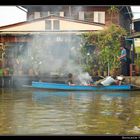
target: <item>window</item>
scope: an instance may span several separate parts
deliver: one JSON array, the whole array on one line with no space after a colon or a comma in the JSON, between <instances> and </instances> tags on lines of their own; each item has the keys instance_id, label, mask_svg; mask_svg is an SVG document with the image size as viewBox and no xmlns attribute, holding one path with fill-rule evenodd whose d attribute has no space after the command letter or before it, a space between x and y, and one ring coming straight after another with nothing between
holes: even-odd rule
<instances>
[{"instance_id":1,"label":"window","mask_svg":"<svg viewBox=\"0 0 140 140\"><path fill-rule=\"evenodd\" d=\"M105 12L94 12L94 22L101 23L105 23Z\"/></svg>"},{"instance_id":2,"label":"window","mask_svg":"<svg viewBox=\"0 0 140 140\"><path fill-rule=\"evenodd\" d=\"M49 12L42 12L40 13L41 17L47 17L49 14Z\"/></svg>"},{"instance_id":3,"label":"window","mask_svg":"<svg viewBox=\"0 0 140 140\"><path fill-rule=\"evenodd\" d=\"M83 17L85 21L94 22L101 23L105 23L105 12L95 11L97 12L90 11L92 12L79 12L79 19L81 19L82 21Z\"/></svg>"},{"instance_id":4,"label":"window","mask_svg":"<svg viewBox=\"0 0 140 140\"><path fill-rule=\"evenodd\" d=\"M79 13L79 20L84 20L84 13L85 12L81 11Z\"/></svg>"},{"instance_id":5,"label":"window","mask_svg":"<svg viewBox=\"0 0 140 140\"><path fill-rule=\"evenodd\" d=\"M53 29L55 30L59 30L60 28L60 24L59 20L54 20L53 23Z\"/></svg>"},{"instance_id":6,"label":"window","mask_svg":"<svg viewBox=\"0 0 140 140\"><path fill-rule=\"evenodd\" d=\"M34 13L33 12L28 15L28 20L30 20L34 19Z\"/></svg>"},{"instance_id":7,"label":"window","mask_svg":"<svg viewBox=\"0 0 140 140\"><path fill-rule=\"evenodd\" d=\"M52 28L51 24L51 20L46 20L45 23L45 29L47 30L51 30L51 26Z\"/></svg>"},{"instance_id":8,"label":"window","mask_svg":"<svg viewBox=\"0 0 140 140\"><path fill-rule=\"evenodd\" d=\"M87 21L93 22L94 20L94 12L85 12L84 15L84 19Z\"/></svg>"},{"instance_id":9,"label":"window","mask_svg":"<svg viewBox=\"0 0 140 140\"><path fill-rule=\"evenodd\" d=\"M64 17L64 12L62 12L64 11L60 12L60 16L63 17Z\"/></svg>"},{"instance_id":10,"label":"window","mask_svg":"<svg viewBox=\"0 0 140 140\"><path fill-rule=\"evenodd\" d=\"M40 18L40 12L34 12L34 19Z\"/></svg>"}]
</instances>

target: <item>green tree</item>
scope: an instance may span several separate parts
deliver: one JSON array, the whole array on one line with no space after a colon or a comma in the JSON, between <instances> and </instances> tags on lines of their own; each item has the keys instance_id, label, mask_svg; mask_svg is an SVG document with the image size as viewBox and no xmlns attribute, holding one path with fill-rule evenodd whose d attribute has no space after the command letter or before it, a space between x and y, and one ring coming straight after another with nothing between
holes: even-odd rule
<instances>
[{"instance_id":1,"label":"green tree","mask_svg":"<svg viewBox=\"0 0 140 140\"><path fill-rule=\"evenodd\" d=\"M118 6L113 6L115 5L111 6L108 10L109 15L110 13L111 23L114 21L112 20L113 16L115 16L119 11L120 10L116 7Z\"/></svg>"},{"instance_id":2,"label":"green tree","mask_svg":"<svg viewBox=\"0 0 140 140\"><path fill-rule=\"evenodd\" d=\"M117 61L120 51L121 41L121 37L127 34L125 30L119 26L117 26L114 24L113 23L110 27L105 30L99 32L93 33L95 32L85 33L84 33L81 35L83 43L81 50L83 61L87 59L89 60L88 63L84 64L83 62L83 66L85 69L85 71L91 72L92 68L93 69L96 65L101 72L102 70L102 69L107 72L109 63L110 69L113 69L120 66L120 64L118 60ZM90 47L90 53L89 57L87 54L89 53L89 45Z\"/></svg>"}]
</instances>

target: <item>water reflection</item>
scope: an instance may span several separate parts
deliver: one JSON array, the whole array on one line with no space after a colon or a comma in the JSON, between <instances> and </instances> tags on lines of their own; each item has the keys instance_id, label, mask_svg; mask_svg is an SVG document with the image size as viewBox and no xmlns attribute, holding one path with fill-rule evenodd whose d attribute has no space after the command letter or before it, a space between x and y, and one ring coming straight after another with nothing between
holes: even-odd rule
<instances>
[{"instance_id":1,"label":"water reflection","mask_svg":"<svg viewBox=\"0 0 140 140\"><path fill-rule=\"evenodd\" d=\"M103 92L67 92L45 91L19 90L12 90L1 89L0 98L0 134L38 134L38 135L42 134L49 135L62 134L66 135L73 134L110 134L140 134L140 117L140 107L139 105L140 101L140 97L139 92Z\"/></svg>"}]
</instances>

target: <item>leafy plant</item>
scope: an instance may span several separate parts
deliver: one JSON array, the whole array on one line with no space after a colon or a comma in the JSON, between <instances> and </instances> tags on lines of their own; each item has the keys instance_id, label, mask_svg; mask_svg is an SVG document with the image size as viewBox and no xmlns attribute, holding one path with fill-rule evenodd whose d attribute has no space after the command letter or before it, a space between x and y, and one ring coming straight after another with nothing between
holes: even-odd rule
<instances>
[{"instance_id":1,"label":"leafy plant","mask_svg":"<svg viewBox=\"0 0 140 140\"><path fill-rule=\"evenodd\" d=\"M83 33L81 36L83 42L81 50L81 52L83 56L83 60L87 60L88 58L88 64L89 66L90 65L90 71L92 71L92 67L93 69L95 65L99 67L98 68L101 72L102 70L107 71L108 69L108 63L110 69L113 69L120 66L120 64L117 57L120 53L121 40L122 36L126 35L127 34L125 30L119 26L112 24L110 27L102 31L94 33L94 32L87 33ZM88 67L86 62L85 67L83 68ZM87 55L89 52L90 56Z\"/></svg>"},{"instance_id":2,"label":"leafy plant","mask_svg":"<svg viewBox=\"0 0 140 140\"><path fill-rule=\"evenodd\" d=\"M120 10L116 7L118 6L113 6L115 5L111 6L108 10L109 15L110 13L111 23L114 15L115 17L115 13L116 15L119 11Z\"/></svg>"}]
</instances>

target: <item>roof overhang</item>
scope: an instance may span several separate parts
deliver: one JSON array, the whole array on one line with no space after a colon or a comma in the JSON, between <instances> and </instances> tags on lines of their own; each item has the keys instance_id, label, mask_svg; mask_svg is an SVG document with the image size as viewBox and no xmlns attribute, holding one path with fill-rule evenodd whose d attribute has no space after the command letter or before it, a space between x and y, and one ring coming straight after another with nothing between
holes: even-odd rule
<instances>
[{"instance_id":1,"label":"roof overhang","mask_svg":"<svg viewBox=\"0 0 140 140\"><path fill-rule=\"evenodd\" d=\"M83 33L90 32L95 32L95 30L93 31L89 30L91 31L84 30L86 31L80 31L76 30L78 31L68 31L70 32L66 31L0 31L1 37L7 35L45 35L58 34L62 34L60 35L66 34L64 35L74 34L79 35Z\"/></svg>"},{"instance_id":2,"label":"roof overhang","mask_svg":"<svg viewBox=\"0 0 140 140\"><path fill-rule=\"evenodd\" d=\"M140 32L138 32L130 36L127 37L129 38L140 38Z\"/></svg>"}]
</instances>

